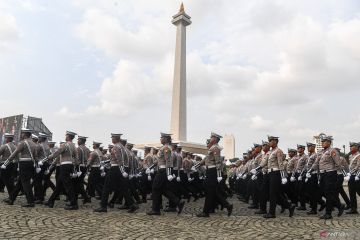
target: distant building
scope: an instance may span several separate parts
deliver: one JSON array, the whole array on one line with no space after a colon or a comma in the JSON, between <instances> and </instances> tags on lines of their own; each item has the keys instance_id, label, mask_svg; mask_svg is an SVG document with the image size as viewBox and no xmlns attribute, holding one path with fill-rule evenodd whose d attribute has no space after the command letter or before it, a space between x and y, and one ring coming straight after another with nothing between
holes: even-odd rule
<instances>
[{"instance_id":1,"label":"distant building","mask_svg":"<svg viewBox=\"0 0 360 240\"><path fill-rule=\"evenodd\" d=\"M313 136L314 142L316 145L316 152L318 152L322 150L323 150L323 149L322 145L321 140L323 136L326 136L326 134L322 133L318 134L320 135Z\"/></svg>"},{"instance_id":2,"label":"distant building","mask_svg":"<svg viewBox=\"0 0 360 240\"><path fill-rule=\"evenodd\" d=\"M230 159L234 159L235 157L235 139L233 135L232 134L230 135L225 135L223 139L223 143L224 151L223 153L226 160Z\"/></svg>"},{"instance_id":3,"label":"distant building","mask_svg":"<svg viewBox=\"0 0 360 240\"><path fill-rule=\"evenodd\" d=\"M19 142L20 138L20 130L23 128L27 128L33 130L36 135L40 133L41 132L47 134L49 138L47 139L51 140L52 138L52 132L46 127L41 118L38 118L29 116L19 115L15 115L17 116L12 116L1 118L0 119L0 143L4 143L4 133L10 133L14 134L14 140L15 142Z\"/></svg>"}]
</instances>

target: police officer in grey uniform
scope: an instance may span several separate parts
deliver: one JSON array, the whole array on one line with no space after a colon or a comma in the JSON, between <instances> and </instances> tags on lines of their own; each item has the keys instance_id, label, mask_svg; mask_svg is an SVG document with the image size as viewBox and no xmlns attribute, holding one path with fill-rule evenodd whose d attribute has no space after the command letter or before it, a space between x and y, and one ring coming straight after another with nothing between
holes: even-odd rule
<instances>
[{"instance_id":1,"label":"police officer in grey uniform","mask_svg":"<svg viewBox=\"0 0 360 240\"><path fill-rule=\"evenodd\" d=\"M158 155L158 159L153 162L158 167L158 171L155 176L152 188L152 198L153 202L151 211L147 212L147 215L161 215L160 210L162 194L171 201L178 209L178 215L182 212L185 202L177 197L173 192L170 187L170 182L176 180L172 173L172 162L171 156L172 154L170 144L171 146L171 134L161 133L161 137L160 141L163 146L159 150ZM146 171L148 173L152 170L148 168Z\"/></svg>"},{"instance_id":2,"label":"police officer in grey uniform","mask_svg":"<svg viewBox=\"0 0 360 240\"><path fill-rule=\"evenodd\" d=\"M91 203L91 200L84 188L84 181L87 171L86 165L90 154L90 151L85 145L87 138L87 137L82 136L78 136L78 140L77 141L78 145L77 152L78 156L78 160L76 164L77 171L81 173L81 175L74 179L75 189L75 194L77 199L79 193L80 194L81 194L83 198L83 204L90 203Z\"/></svg>"},{"instance_id":3,"label":"police officer in grey uniform","mask_svg":"<svg viewBox=\"0 0 360 240\"><path fill-rule=\"evenodd\" d=\"M346 212L346 214L358 214L357 207L357 199L356 194L360 195L360 186L359 177L360 163L360 159L359 144L354 142L350 142L350 151L351 153L349 157L349 172L347 175L346 180L348 180L348 188L350 199L350 203L351 207L350 211Z\"/></svg>"},{"instance_id":4,"label":"police officer in grey uniform","mask_svg":"<svg viewBox=\"0 0 360 240\"><path fill-rule=\"evenodd\" d=\"M111 156L110 161L111 167L105 176L105 180L102 194L101 199L100 208L95 209L94 212L107 212L108 200L109 196L111 192L121 192L125 200L128 205L128 212L133 213L139 208L137 204L135 204L133 199L130 194L127 182L128 174L125 169L126 152L125 148L121 143L121 134L117 134L111 133L112 141L114 145L111 151Z\"/></svg>"},{"instance_id":5,"label":"police officer in grey uniform","mask_svg":"<svg viewBox=\"0 0 360 240\"><path fill-rule=\"evenodd\" d=\"M101 175L100 164L103 160L103 154L99 149L99 148L101 144L102 143L94 141L93 144L93 151L91 152L87 161L87 169L89 169L90 173L88 179L88 192L90 196L91 197L95 197L95 191L100 197L102 193L104 181L102 176Z\"/></svg>"},{"instance_id":6,"label":"police officer in grey uniform","mask_svg":"<svg viewBox=\"0 0 360 240\"><path fill-rule=\"evenodd\" d=\"M222 179L221 172L222 163L221 160L221 148L218 144L222 136L212 132L208 146L208 153L207 157L200 162L197 166L204 165L206 166L206 178L204 182L205 192L205 201L202 213L197 214L197 217L209 217L209 213L212 212L215 202L220 204L227 209L228 215L229 217L231 214L233 209L233 205L226 201L225 196L221 195L219 191L219 185Z\"/></svg>"},{"instance_id":7,"label":"police officer in grey uniform","mask_svg":"<svg viewBox=\"0 0 360 240\"><path fill-rule=\"evenodd\" d=\"M289 209L289 217L292 217L294 213L295 205L290 204L281 191L281 184L286 184L287 180L283 162L284 160L284 154L278 146L279 138L272 136L268 136L269 146L271 149L269 157L267 162L267 166L269 177L269 192L270 208L268 213L264 215L264 218L276 218L275 212L277 203L279 204L285 209ZM265 163L261 163L260 166L255 169L257 171L263 168Z\"/></svg>"},{"instance_id":8,"label":"police officer in grey uniform","mask_svg":"<svg viewBox=\"0 0 360 240\"><path fill-rule=\"evenodd\" d=\"M16 147L14 143L13 144L14 135L9 133L5 133L4 136L5 140L5 144L0 147L0 158L1 162L0 165L2 165L6 159L8 159L13 152L15 151ZM10 198L10 195L14 189L14 181L12 175L13 175L13 171L15 171L15 164L11 163L5 168L7 169L1 169L1 174L0 172L1 179L4 183L7 189L7 191Z\"/></svg>"},{"instance_id":9,"label":"police officer in grey uniform","mask_svg":"<svg viewBox=\"0 0 360 240\"><path fill-rule=\"evenodd\" d=\"M332 215L333 207L337 207L339 211L337 216L341 216L344 212L345 206L339 202L336 193L337 169L337 167L341 165L340 160L339 152L331 147L332 140L332 136L324 136L321 140L323 149L315 161L312 167L308 171L309 174L314 169L319 168L320 176L320 188L324 195L326 199L326 213L319 219L332 219Z\"/></svg>"},{"instance_id":10,"label":"police officer in grey uniform","mask_svg":"<svg viewBox=\"0 0 360 240\"><path fill-rule=\"evenodd\" d=\"M72 142L77 134L67 130L65 138L65 143L61 144L60 148L54 153L47 158L51 161L51 160L56 159L56 161L53 161L52 165L60 164L60 169L59 181L57 184L55 191L54 191L46 204L48 207L53 208L55 200L59 195L63 188L65 189L68 198L71 203L64 208L66 210L77 210L78 208L77 198L74 187L72 176L76 175L76 170L75 165L78 160L76 145Z\"/></svg>"},{"instance_id":11,"label":"police officer in grey uniform","mask_svg":"<svg viewBox=\"0 0 360 240\"><path fill-rule=\"evenodd\" d=\"M12 205L19 193L22 187L27 199L27 204L23 205L23 207L34 207L34 197L32 189L31 182L33 180L36 163L37 153L36 148L36 144L31 140L31 136L32 130L28 129L21 129L21 141L18 145L15 151L9 157L4 163L1 167L2 169L6 169L7 165L12 162L13 159L19 155L19 173L20 181L18 181L12 194L7 202L8 204Z\"/></svg>"}]
</instances>

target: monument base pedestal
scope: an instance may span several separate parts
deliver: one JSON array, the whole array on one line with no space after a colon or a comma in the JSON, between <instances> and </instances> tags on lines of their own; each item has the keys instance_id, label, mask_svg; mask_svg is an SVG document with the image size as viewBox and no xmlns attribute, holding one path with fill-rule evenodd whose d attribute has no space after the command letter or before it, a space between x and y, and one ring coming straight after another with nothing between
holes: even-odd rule
<instances>
[{"instance_id":1,"label":"monument base pedestal","mask_svg":"<svg viewBox=\"0 0 360 240\"><path fill-rule=\"evenodd\" d=\"M182 145L182 150L184 150L192 153L199 154L207 155L208 154L208 150L206 145L197 143L182 141L172 141L175 143L180 144L181 147ZM158 147L158 148L162 146L161 143L148 143L144 144L137 144L133 147L136 149L143 149L146 147L144 146L154 147Z\"/></svg>"}]
</instances>

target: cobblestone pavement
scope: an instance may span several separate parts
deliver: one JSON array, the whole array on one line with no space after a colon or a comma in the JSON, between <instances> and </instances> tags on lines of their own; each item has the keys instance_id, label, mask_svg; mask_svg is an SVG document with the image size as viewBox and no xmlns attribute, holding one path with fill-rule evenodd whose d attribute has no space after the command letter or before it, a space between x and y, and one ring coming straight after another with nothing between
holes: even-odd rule
<instances>
[{"instance_id":1,"label":"cobblestone pavement","mask_svg":"<svg viewBox=\"0 0 360 240\"><path fill-rule=\"evenodd\" d=\"M227 217L225 211L220 211L209 218L198 218L193 215L200 211L204 201L186 203L183 214L179 216L172 213L167 213L160 216L146 216L145 211L149 209L150 202L142 205L136 214L129 214L116 208L110 210L105 214L93 213L92 209L98 207L98 201L93 199L93 203L84 206L80 204L80 211L67 211L63 209L64 200L57 201L53 210L38 204L35 208L27 209L20 206L26 200L21 195L12 207L0 202L0 239L126 239L326 239L320 235L326 234L328 239L360 239L360 216L348 216L336 217L332 220L320 220L316 217L309 217L303 212L296 211L294 218L287 218L287 211L282 214L278 213L276 219L266 220L259 216L253 215L253 210L248 210L246 205L233 198L229 200L235 204L234 216ZM6 195L1 192L0 199L4 199ZM333 215L336 216L336 210Z\"/></svg>"}]
</instances>

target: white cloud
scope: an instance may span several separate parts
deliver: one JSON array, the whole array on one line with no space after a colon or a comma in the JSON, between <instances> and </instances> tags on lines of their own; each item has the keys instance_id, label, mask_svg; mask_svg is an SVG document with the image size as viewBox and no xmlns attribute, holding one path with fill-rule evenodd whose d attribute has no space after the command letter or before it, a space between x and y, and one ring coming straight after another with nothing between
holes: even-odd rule
<instances>
[{"instance_id":1,"label":"white cloud","mask_svg":"<svg viewBox=\"0 0 360 240\"><path fill-rule=\"evenodd\" d=\"M12 45L20 36L20 30L17 24L16 18L11 14L7 13L3 10L0 7L0 52L4 51L8 51L9 49Z\"/></svg>"},{"instance_id":2,"label":"white cloud","mask_svg":"<svg viewBox=\"0 0 360 240\"><path fill-rule=\"evenodd\" d=\"M250 118L250 128L256 130L264 130L268 131L270 130L273 123L271 120L266 120L261 117L262 116L257 115L255 116Z\"/></svg>"}]
</instances>

